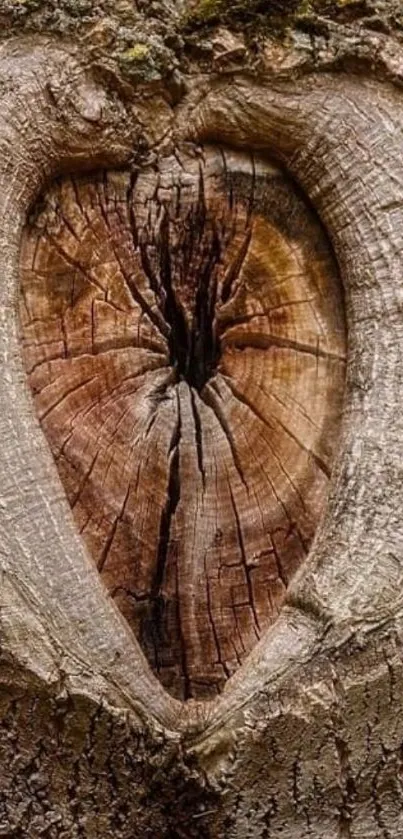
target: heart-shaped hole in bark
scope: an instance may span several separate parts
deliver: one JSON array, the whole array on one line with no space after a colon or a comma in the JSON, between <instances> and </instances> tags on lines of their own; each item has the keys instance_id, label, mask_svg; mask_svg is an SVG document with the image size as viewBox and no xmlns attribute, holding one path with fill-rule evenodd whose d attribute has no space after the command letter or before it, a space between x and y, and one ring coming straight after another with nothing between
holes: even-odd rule
<instances>
[{"instance_id":1,"label":"heart-shaped hole in bark","mask_svg":"<svg viewBox=\"0 0 403 839\"><path fill-rule=\"evenodd\" d=\"M21 327L24 359L39 418L50 445L76 521L107 588L135 632L150 663L166 688L178 698L215 696L279 612L290 579L307 555L325 500L334 449L337 440L344 385L346 344L343 306L338 272L321 225L294 183L267 159L223 149L185 147L138 172L120 171L65 178L53 184L36 205L25 231L21 259Z\"/></svg>"}]
</instances>

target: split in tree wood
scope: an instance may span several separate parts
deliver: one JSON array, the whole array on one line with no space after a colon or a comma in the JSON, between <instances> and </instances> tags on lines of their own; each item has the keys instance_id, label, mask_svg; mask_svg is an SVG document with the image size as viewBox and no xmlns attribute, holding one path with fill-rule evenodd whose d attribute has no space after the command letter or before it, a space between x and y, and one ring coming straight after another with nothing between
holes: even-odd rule
<instances>
[{"instance_id":1,"label":"split in tree wood","mask_svg":"<svg viewBox=\"0 0 403 839\"><path fill-rule=\"evenodd\" d=\"M108 171L55 181L35 207L25 231L22 250L20 317L24 360L41 424L51 447L75 520L106 586L138 638L151 665L167 689L178 698L208 698L218 693L280 610L290 580L307 555L324 503L339 428L345 375L346 340L341 289L336 264L320 223L295 184L269 159L223 148L185 146L141 171Z\"/></svg>"}]
</instances>

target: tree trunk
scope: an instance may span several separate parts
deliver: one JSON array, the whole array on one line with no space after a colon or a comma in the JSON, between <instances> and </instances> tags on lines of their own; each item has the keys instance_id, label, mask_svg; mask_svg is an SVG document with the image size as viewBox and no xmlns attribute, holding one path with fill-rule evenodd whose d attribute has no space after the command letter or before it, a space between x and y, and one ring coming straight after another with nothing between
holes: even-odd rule
<instances>
[{"instance_id":1,"label":"tree trunk","mask_svg":"<svg viewBox=\"0 0 403 839\"><path fill-rule=\"evenodd\" d=\"M59 4L25 1L0 7L4 35L0 51L0 540L0 837L203 837L236 839L370 839L403 837L402 548L402 302L403 165L401 156L403 53L400 4L350 0L229 3L224 0L104 4L75 0Z\"/></svg>"}]
</instances>

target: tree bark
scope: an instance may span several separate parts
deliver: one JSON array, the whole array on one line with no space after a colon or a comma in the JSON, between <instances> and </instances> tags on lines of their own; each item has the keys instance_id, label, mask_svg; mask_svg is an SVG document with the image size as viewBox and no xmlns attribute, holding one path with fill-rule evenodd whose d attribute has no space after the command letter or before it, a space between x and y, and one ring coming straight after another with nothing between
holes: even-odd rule
<instances>
[{"instance_id":1,"label":"tree bark","mask_svg":"<svg viewBox=\"0 0 403 839\"><path fill-rule=\"evenodd\" d=\"M278 4L156 3L146 11L128 2L117 5L24 3L0 9L7 33L0 50L0 568L0 835L11 837L221 837L343 839L403 837L402 790L402 342L401 300L403 201L401 78L403 63L398 4L289 3L280 15ZM124 382L144 376L131 391Z\"/></svg>"}]
</instances>

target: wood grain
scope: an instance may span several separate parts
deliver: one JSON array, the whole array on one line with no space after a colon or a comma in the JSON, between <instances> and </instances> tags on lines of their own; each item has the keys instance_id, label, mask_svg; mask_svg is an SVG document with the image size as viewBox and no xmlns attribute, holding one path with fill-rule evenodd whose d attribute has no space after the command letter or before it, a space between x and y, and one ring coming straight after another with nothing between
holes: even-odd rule
<instances>
[{"instance_id":1,"label":"wood grain","mask_svg":"<svg viewBox=\"0 0 403 839\"><path fill-rule=\"evenodd\" d=\"M342 296L336 265L319 222L294 183L278 168L262 157L222 149L183 147L140 172L108 171L54 182L35 208L24 233L21 261L20 323L24 359L39 418L50 445L77 524L105 584L137 636L146 655L165 687L178 698L207 698L220 691L264 631L277 618L290 579L307 555L324 503L339 426L344 385L346 345Z\"/></svg>"}]
</instances>

